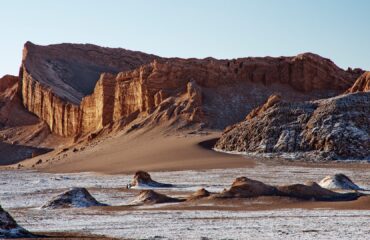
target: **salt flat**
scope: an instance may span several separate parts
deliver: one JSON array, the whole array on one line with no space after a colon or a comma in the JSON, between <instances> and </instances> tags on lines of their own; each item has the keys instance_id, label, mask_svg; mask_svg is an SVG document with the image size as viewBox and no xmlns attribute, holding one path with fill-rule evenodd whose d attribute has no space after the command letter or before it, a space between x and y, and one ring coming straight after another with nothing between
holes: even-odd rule
<instances>
[{"instance_id":1,"label":"salt flat","mask_svg":"<svg viewBox=\"0 0 370 240\"><path fill-rule=\"evenodd\" d=\"M160 204L150 208L145 207L128 210L104 210L104 208L48 210L38 208L55 195L71 187L86 187L98 201L112 205L128 204L134 197L138 190L125 190L125 186L131 179L131 175L103 175L92 173L54 174L31 171L3 171L0 176L0 201L2 206L11 213L20 224L30 231L68 231L72 231L105 235L119 238L142 239L292 239L370 239L370 210L356 210L288 208L282 208L274 210L252 210L244 211L167 209ZM274 166L260 163L253 168L245 168L160 172L151 172L153 179L163 182L177 184L174 189L161 189L157 191L166 191L176 195L186 194L202 187L214 192L220 191L225 188L229 187L234 179L239 176L245 176L271 184L302 183L306 181L319 181L325 176L340 172L352 178L354 182L366 189L370 189L370 175L367 168L346 169L328 168L314 168L295 166Z\"/></svg>"}]
</instances>

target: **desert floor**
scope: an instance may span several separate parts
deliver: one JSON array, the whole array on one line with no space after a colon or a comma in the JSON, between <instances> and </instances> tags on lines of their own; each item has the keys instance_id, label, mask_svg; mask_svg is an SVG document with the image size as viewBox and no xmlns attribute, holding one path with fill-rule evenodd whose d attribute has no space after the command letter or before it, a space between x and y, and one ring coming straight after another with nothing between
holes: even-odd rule
<instances>
[{"instance_id":1,"label":"desert floor","mask_svg":"<svg viewBox=\"0 0 370 240\"><path fill-rule=\"evenodd\" d=\"M43 163L38 170L3 170L0 176L0 203L23 226L30 231L56 234L94 234L126 239L298 239L369 239L370 197L363 197L353 202L323 202L303 201L274 197L262 197L254 199L214 200L203 200L191 202L136 206L128 206L141 189L125 189L126 184L130 182L134 171L143 170L150 172L153 179L161 182L176 184L173 188L155 190L173 196L184 197L202 187L212 192L219 192L229 187L236 177L244 176L275 185L319 181L325 176L343 172L356 183L366 189L370 189L370 164L320 164L288 162L275 159L264 159L214 152L209 147L218 132L205 135L196 135L160 136L153 134L146 134L128 137L118 136L91 144L84 149L74 152L70 149L63 152L67 156ZM111 206L83 209L69 209L53 210L39 209L47 200L71 187L86 187L97 200Z\"/></svg>"}]
</instances>

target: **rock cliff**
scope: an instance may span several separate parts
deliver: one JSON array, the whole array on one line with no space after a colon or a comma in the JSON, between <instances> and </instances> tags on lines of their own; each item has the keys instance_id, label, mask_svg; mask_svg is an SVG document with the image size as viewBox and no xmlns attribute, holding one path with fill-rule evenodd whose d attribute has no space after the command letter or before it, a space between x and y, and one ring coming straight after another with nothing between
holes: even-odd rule
<instances>
[{"instance_id":1,"label":"rock cliff","mask_svg":"<svg viewBox=\"0 0 370 240\"><path fill-rule=\"evenodd\" d=\"M259 153L270 156L280 156L297 159L301 158L315 161L322 160L370 159L370 92L358 92L356 93L346 94L331 98L313 101L299 102L294 103L290 102L280 101L278 97L274 96L269 99L266 104L249 114L245 121L236 124L226 129L214 147L219 150L247 153Z\"/></svg>"},{"instance_id":2,"label":"rock cliff","mask_svg":"<svg viewBox=\"0 0 370 240\"><path fill-rule=\"evenodd\" d=\"M22 82L22 97L24 106L30 111L46 122L52 131L62 136L79 136L98 131L114 123L123 126L133 122L132 128L163 123L180 127L196 124L213 128L221 128L241 120L251 110L273 93L283 93L282 98L289 101L308 100L335 95L348 89L359 75L359 71L345 71L339 68L331 61L314 54L307 53L292 57L241 58L232 60L200 59L181 59L175 58L167 59L147 54L120 49L103 48L91 45L62 44L58 45L42 46L26 43L24 48L23 61L20 75Z\"/></svg>"}]
</instances>

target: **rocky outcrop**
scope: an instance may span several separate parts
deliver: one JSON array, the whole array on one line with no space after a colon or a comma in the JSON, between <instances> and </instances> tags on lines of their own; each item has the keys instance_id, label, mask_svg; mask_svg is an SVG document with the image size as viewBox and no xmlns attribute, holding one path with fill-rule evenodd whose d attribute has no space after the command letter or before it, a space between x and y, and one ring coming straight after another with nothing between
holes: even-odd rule
<instances>
[{"instance_id":1,"label":"rocky outcrop","mask_svg":"<svg viewBox=\"0 0 370 240\"><path fill-rule=\"evenodd\" d=\"M49 209L66 208L83 208L97 206L106 206L106 204L103 204L99 202L84 188L72 188L72 189L65 192L55 197L47 203L41 207L44 208Z\"/></svg>"},{"instance_id":2,"label":"rocky outcrop","mask_svg":"<svg viewBox=\"0 0 370 240\"><path fill-rule=\"evenodd\" d=\"M137 187L148 188L162 188L173 187L173 185L171 184L160 183L153 180L152 179L149 173L148 173L144 171L137 171L135 174L133 179L131 183L127 185L127 188Z\"/></svg>"},{"instance_id":3,"label":"rocky outcrop","mask_svg":"<svg viewBox=\"0 0 370 240\"><path fill-rule=\"evenodd\" d=\"M243 58L231 60L201 59L166 59L147 54L120 49L101 48L91 45L66 44L45 46L39 46L26 42L21 73L23 102L27 109L35 114L47 123L52 131L63 136L78 136L98 131L114 123L123 126L133 122L133 129L145 125L156 125L162 122L181 127L197 124L214 128L221 128L241 120L246 114L274 92L284 93L284 99L291 101L313 99L330 96L347 90L359 75L359 71L345 71L339 68L331 61L314 54L306 53L295 57L263 58Z\"/></svg>"},{"instance_id":4,"label":"rocky outcrop","mask_svg":"<svg viewBox=\"0 0 370 240\"><path fill-rule=\"evenodd\" d=\"M370 72L366 72L360 76L353 85L353 86L346 91L346 93L364 92L366 92L370 91Z\"/></svg>"},{"instance_id":5,"label":"rocky outcrop","mask_svg":"<svg viewBox=\"0 0 370 240\"><path fill-rule=\"evenodd\" d=\"M205 189L204 188L200 188L202 189L199 189L195 192L189 196L188 196L186 200L189 201L193 201L209 197L210 195L211 197L211 193Z\"/></svg>"},{"instance_id":6,"label":"rocky outcrop","mask_svg":"<svg viewBox=\"0 0 370 240\"><path fill-rule=\"evenodd\" d=\"M331 189L350 190L364 190L361 188L353 182L350 178L343 174L339 173L332 176L327 176L320 181L319 184L322 187L327 189Z\"/></svg>"},{"instance_id":7,"label":"rocky outcrop","mask_svg":"<svg viewBox=\"0 0 370 240\"><path fill-rule=\"evenodd\" d=\"M151 204L170 203L180 202L184 201L184 200L176 198L173 198L160 193L158 193L152 190L141 190L139 194L131 203L131 205Z\"/></svg>"},{"instance_id":8,"label":"rocky outcrop","mask_svg":"<svg viewBox=\"0 0 370 240\"><path fill-rule=\"evenodd\" d=\"M26 230L22 227L18 225L11 215L0 206L0 236L2 239L11 238L31 238L36 237L36 236Z\"/></svg>"},{"instance_id":9,"label":"rocky outcrop","mask_svg":"<svg viewBox=\"0 0 370 240\"><path fill-rule=\"evenodd\" d=\"M295 184L280 186L274 186L268 185L262 182L254 180L244 177L238 177L233 183L231 187L218 194L213 195L212 198L216 199L233 198L253 198L263 196L276 196L294 198L305 200L326 201L348 201L355 200L364 195L365 194L359 193L340 193L336 192L323 188L314 182L309 182L305 184Z\"/></svg>"},{"instance_id":10,"label":"rocky outcrop","mask_svg":"<svg viewBox=\"0 0 370 240\"><path fill-rule=\"evenodd\" d=\"M240 177L235 180L230 188L214 196L214 198L247 198L263 196L272 196L276 194L277 193L277 189L275 187L265 184L262 182L254 180L244 177Z\"/></svg>"},{"instance_id":11,"label":"rocky outcrop","mask_svg":"<svg viewBox=\"0 0 370 240\"><path fill-rule=\"evenodd\" d=\"M358 93L342 95L332 98L314 101L290 103L288 102L278 102L271 106L268 101L262 108L265 110L248 119L225 130L222 136L215 145L216 150L237 152L244 153L260 153L266 156L280 156L295 159L302 159L315 161L326 160L370 159L370 109L370 92L358 92Z\"/></svg>"},{"instance_id":12,"label":"rocky outcrop","mask_svg":"<svg viewBox=\"0 0 370 240\"><path fill-rule=\"evenodd\" d=\"M288 197L301 199L305 200L326 201L350 201L355 200L364 195L360 193L339 193L323 188L315 182L310 182L306 184L295 184L283 186L277 186L279 196L284 196Z\"/></svg>"}]
</instances>

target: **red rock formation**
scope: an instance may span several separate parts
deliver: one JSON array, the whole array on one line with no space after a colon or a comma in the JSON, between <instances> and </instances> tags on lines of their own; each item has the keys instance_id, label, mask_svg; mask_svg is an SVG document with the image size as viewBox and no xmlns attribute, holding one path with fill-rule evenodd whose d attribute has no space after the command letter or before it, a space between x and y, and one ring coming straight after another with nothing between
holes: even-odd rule
<instances>
[{"instance_id":1,"label":"red rock formation","mask_svg":"<svg viewBox=\"0 0 370 240\"><path fill-rule=\"evenodd\" d=\"M22 89L23 103L27 109L35 114L47 123L52 131L63 136L74 136L84 131L84 127L90 130L88 126L92 119L87 119L85 124L81 124L81 112L79 104L81 103L83 97L92 93L100 74L104 72L118 73L119 71L132 69L149 62L158 57L157 56L121 49L104 48L92 45L70 44L51 45L46 47L40 46L27 42L24 48L22 66L20 74L22 81ZM95 123L97 130L101 126L97 123Z\"/></svg>"},{"instance_id":2,"label":"red rock formation","mask_svg":"<svg viewBox=\"0 0 370 240\"><path fill-rule=\"evenodd\" d=\"M310 53L302 54L295 57L263 58L245 58L230 60L217 60L210 58L200 60L196 59L164 59L151 55L120 49L101 48L91 45L76 45L70 44L54 45L42 47L27 43L25 46L21 73L23 102L27 109L34 113L47 123L52 131L63 136L78 136L101 130L104 127L116 122L125 125L136 119L138 123L134 126L139 126L166 122L183 126L196 123L203 123L214 128L221 128L241 120L249 111L258 105L273 92L284 93L283 98L291 101L331 96L348 88L358 76L357 72L342 70L329 60ZM102 72L111 72L99 76Z\"/></svg>"},{"instance_id":3,"label":"red rock formation","mask_svg":"<svg viewBox=\"0 0 370 240\"><path fill-rule=\"evenodd\" d=\"M346 93L363 92L365 92L370 91L370 72L366 72L360 76L353 85L353 86L346 91Z\"/></svg>"}]
</instances>

